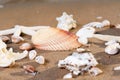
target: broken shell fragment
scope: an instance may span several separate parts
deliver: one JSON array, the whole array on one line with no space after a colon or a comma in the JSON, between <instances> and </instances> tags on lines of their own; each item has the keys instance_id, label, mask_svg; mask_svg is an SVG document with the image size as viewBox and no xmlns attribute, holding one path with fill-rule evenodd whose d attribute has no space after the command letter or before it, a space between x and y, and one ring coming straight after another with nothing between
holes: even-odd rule
<instances>
[{"instance_id":1,"label":"broken shell fragment","mask_svg":"<svg viewBox=\"0 0 120 80\"><path fill-rule=\"evenodd\" d=\"M30 52L29 50L29 59L32 60L36 57L37 53L35 50L31 50Z\"/></svg>"},{"instance_id":2,"label":"broken shell fragment","mask_svg":"<svg viewBox=\"0 0 120 80\"><path fill-rule=\"evenodd\" d=\"M110 25L110 21L109 20L105 20L103 21L102 22L103 26L109 26Z\"/></svg>"},{"instance_id":3,"label":"broken shell fragment","mask_svg":"<svg viewBox=\"0 0 120 80\"><path fill-rule=\"evenodd\" d=\"M52 51L61 50L69 50L82 46L80 45L82 44L77 41L78 37L72 33L65 31L57 28L53 28L52 27L48 28L44 28L37 31L32 37L32 41L36 48L44 50L54 50Z\"/></svg>"},{"instance_id":4,"label":"broken shell fragment","mask_svg":"<svg viewBox=\"0 0 120 80\"><path fill-rule=\"evenodd\" d=\"M23 43L19 48L22 50L29 50L33 48L33 46L29 43Z\"/></svg>"},{"instance_id":5,"label":"broken shell fragment","mask_svg":"<svg viewBox=\"0 0 120 80\"><path fill-rule=\"evenodd\" d=\"M112 39L114 40L111 40L105 43L106 46L111 45L118 42L116 41L118 40Z\"/></svg>"},{"instance_id":6,"label":"broken shell fragment","mask_svg":"<svg viewBox=\"0 0 120 80\"><path fill-rule=\"evenodd\" d=\"M118 40L111 40L107 42L104 44L108 46L105 48L105 52L108 54L114 54L118 53L120 46L118 42L116 41Z\"/></svg>"},{"instance_id":7,"label":"broken shell fragment","mask_svg":"<svg viewBox=\"0 0 120 80\"><path fill-rule=\"evenodd\" d=\"M18 36L12 36L11 40L12 40L13 43L18 43L22 41L24 41L24 39L22 37Z\"/></svg>"},{"instance_id":8,"label":"broken shell fragment","mask_svg":"<svg viewBox=\"0 0 120 80\"><path fill-rule=\"evenodd\" d=\"M117 66L116 68L115 66L113 70L120 70L120 66Z\"/></svg>"},{"instance_id":9,"label":"broken shell fragment","mask_svg":"<svg viewBox=\"0 0 120 80\"><path fill-rule=\"evenodd\" d=\"M62 77L64 78L62 79L71 79L72 77L72 73L68 73Z\"/></svg>"},{"instance_id":10,"label":"broken shell fragment","mask_svg":"<svg viewBox=\"0 0 120 80\"><path fill-rule=\"evenodd\" d=\"M4 42L6 42L10 40L10 38L6 36L0 36L0 39Z\"/></svg>"},{"instance_id":11,"label":"broken shell fragment","mask_svg":"<svg viewBox=\"0 0 120 80\"><path fill-rule=\"evenodd\" d=\"M87 51L83 48L77 48L77 50L76 48L77 52L82 52Z\"/></svg>"},{"instance_id":12,"label":"broken shell fragment","mask_svg":"<svg viewBox=\"0 0 120 80\"><path fill-rule=\"evenodd\" d=\"M42 56L37 56L35 59L36 62L40 64L44 64L45 62L45 58Z\"/></svg>"},{"instance_id":13,"label":"broken shell fragment","mask_svg":"<svg viewBox=\"0 0 120 80\"><path fill-rule=\"evenodd\" d=\"M24 69L26 73L36 73L36 72L35 68L31 65L24 65L23 68Z\"/></svg>"},{"instance_id":14,"label":"broken shell fragment","mask_svg":"<svg viewBox=\"0 0 120 80\"><path fill-rule=\"evenodd\" d=\"M103 71L96 67L94 67L89 70L89 74L93 76L96 76L102 73L103 73Z\"/></svg>"},{"instance_id":15,"label":"broken shell fragment","mask_svg":"<svg viewBox=\"0 0 120 80\"><path fill-rule=\"evenodd\" d=\"M120 44L117 43L115 44L110 45L105 48L105 52L108 54L115 54L120 50L116 47Z\"/></svg>"}]
</instances>

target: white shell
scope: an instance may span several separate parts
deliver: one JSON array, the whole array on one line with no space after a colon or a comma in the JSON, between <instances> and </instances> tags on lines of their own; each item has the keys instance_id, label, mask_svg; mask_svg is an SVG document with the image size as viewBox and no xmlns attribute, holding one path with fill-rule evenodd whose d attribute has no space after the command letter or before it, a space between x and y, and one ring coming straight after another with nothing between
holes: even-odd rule
<instances>
[{"instance_id":1,"label":"white shell","mask_svg":"<svg viewBox=\"0 0 120 80\"><path fill-rule=\"evenodd\" d=\"M103 26L109 26L110 25L110 21L109 20L105 20L103 21L102 22Z\"/></svg>"},{"instance_id":2,"label":"white shell","mask_svg":"<svg viewBox=\"0 0 120 80\"><path fill-rule=\"evenodd\" d=\"M115 66L113 70L120 70L120 66L117 66L116 68Z\"/></svg>"},{"instance_id":3,"label":"white shell","mask_svg":"<svg viewBox=\"0 0 120 80\"><path fill-rule=\"evenodd\" d=\"M56 19L58 22L57 28L58 28L68 31L73 28L76 28L76 22L73 18L73 15L69 15L65 12L64 11L61 17L57 17Z\"/></svg>"},{"instance_id":4,"label":"white shell","mask_svg":"<svg viewBox=\"0 0 120 80\"><path fill-rule=\"evenodd\" d=\"M14 34L11 38L13 43L18 43L22 41L24 41L24 39L23 38L19 36L14 36Z\"/></svg>"},{"instance_id":5,"label":"white shell","mask_svg":"<svg viewBox=\"0 0 120 80\"><path fill-rule=\"evenodd\" d=\"M35 50L31 50L30 52L29 50L29 59L32 60L36 57L37 53Z\"/></svg>"},{"instance_id":6,"label":"white shell","mask_svg":"<svg viewBox=\"0 0 120 80\"><path fill-rule=\"evenodd\" d=\"M83 48L77 48L76 50L79 52L82 52L87 51Z\"/></svg>"},{"instance_id":7,"label":"white shell","mask_svg":"<svg viewBox=\"0 0 120 80\"><path fill-rule=\"evenodd\" d=\"M44 64L45 62L45 58L42 56L37 56L35 59L36 62L40 64Z\"/></svg>"},{"instance_id":8,"label":"white shell","mask_svg":"<svg viewBox=\"0 0 120 80\"><path fill-rule=\"evenodd\" d=\"M62 77L64 78L62 79L71 79L72 77L72 73L68 73Z\"/></svg>"},{"instance_id":9,"label":"white shell","mask_svg":"<svg viewBox=\"0 0 120 80\"><path fill-rule=\"evenodd\" d=\"M92 27L85 27L81 28L81 29L77 31L76 35L81 38L84 38L82 37L87 38L91 38L95 32L95 29Z\"/></svg>"},{"instance_id":10,"label":"white shell","mask_svg":"<svg viewBox=\"0 0 120 80\"><path fill-rule=\"evenodd\" d=\"M101 16L97 16L96 19L103 19L103 17Z\"/></svg>"},{"instance_id":11,"label":"white shell","mask_svg":"<svg viewBox=\"0 0 120 80\"><path fill-rule=\"evenodd\" d=\"M22 50L29 50L33 48L31 44L29 43L23 43L19 48Z\"/></svg>"},{"instance_id":12,"label":"white shell","mask_svg":"<svg viewBox=\"0 0 120 80\"><path fill-rule=\"evenodd\" d=\"M4 42L6 42L10 40L10 38L6 36L0 36L0 39Z\"/></svg>"},{"instance_id":13,"label":"white shell","mask_svg":"<svg viewBox=\"0 0 120 80\"><path fill-rule=\"evenodd\" d=\"M96 67L94 67L89 70L89 74L93 76L96 76L102 73L103 73L103 71Z\"/></svg>"},{"instance_id":14,"label":"white shell","mask_svg":"<svg viewBox=\"0 0 120 80\"><path fill-rule=\"evenodd\" d=\"M110 45L109 45L105 48L105 52L108 54L115 54L120 50L118 49L119 43L115 43Z\"/></svg>"},{"instance_id":15,"label":"white shell","mask_svg":"<svg viewBox=\"0 0 120 80\"><path fill-rule=\"evenodd\" d=\"M88 39L83 37L79 37L81 38L78 38L78 42L85 45L86 44L88 43Z\"/></svg>"},{"instance_id":16,"label":"white shell","mask_svg":"<svg viewBox=\"0 0 120 80\"><path fill-rule=\"evenodd\" d=\"M120 29L120 24L116 24L118 25L115 25L115 29L116 28Z\"/></svg>"},{"instance_id":17,"label":"white shell","mask_svg":"<svg viewBox=\"0 0 120 80\"><path fill-rule=\"evenodd\" d=\"M114 40L111 40L105 43L105 45L109 46L107 45L111 45L118 42L116 41L118 40L113 39Z\"/></svg>"}]
</instances>

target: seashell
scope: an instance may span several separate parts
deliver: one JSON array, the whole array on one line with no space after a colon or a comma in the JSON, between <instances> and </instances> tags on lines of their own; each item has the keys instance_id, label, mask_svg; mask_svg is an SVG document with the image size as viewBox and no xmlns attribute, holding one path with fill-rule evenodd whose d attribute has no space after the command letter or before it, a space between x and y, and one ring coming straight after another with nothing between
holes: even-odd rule
<instances>
[{"instance_id":1,"label":"seashell","mask_svg":"<svg viewBox=\"0 0 120 80\"><path fill-rule=\"evenodd\" d=\"M115 70L120 70L120 66L116 66L118 67L114 67L113 71L114 70L117 71Z\"/></svg>"},{"instance_id":2,"label":"seashell","mask_svg":"<svg viewBox=\"0 0 120 80\"><path fill-rule=\"evenodd\" d=\"M103 73L103 71L96 67L94 67L89 70L89 74L93 76L96 76L102 73Z\"/></svg>"},{"instance_id":3,"label":"seashell","mask_svg":"<svg viewBox=\"0 0 120 80\"><path fill-rule=\"evenodd\" d=\"M78 42L84 45L88 43L88 39L83 37L79 38L78 37Z\"/></svg>"},{"instance_id":4,"label":"seashell","mask_svg":"<svg viewBox=\"0 0 120 80\"><path fill-rule=\"evenodd\" d=\"M105 48L105 52L108 54L114 54L118 53L119 49L118 50L119 43L116 43L109 45Z\"/></svg>"},{"instance_id":5,"label":"seashell","mask_svg":"<svg viewBox=\"0 0 120 80\"><path fill-rule=\"evenodd\" d=\"M108 46L109 45L113 45L111 44L117 43L117 40L113 39L109 41L104 44Z\"/></svg>"},{"instance_id":6,"label":"seashell","mask_svg":"<svg viewBox=\"0 0 120 80\"><path fill-rule=\"evenodd\" d=\"M23 43L19 48L22 50L29 50L33 48L31 44L29 43Z\"/></svg>"},{"instance_id":7,"label":"seashell","mask_svg":"<svg viewBox=\"0 0 120 80\"><path fill-rule=\"evenodd\" d=\"M44 64L45 62L45 58L42 56L37 56L35 59L36 62L40 64Z\"/></svg>"},{"instance_id":8,"label":"seashell","mask_svg":"<svg viewBox=\"0 0 120 80\"><path fill-rule=\"evenodd\" d=\"M101 16L97 16L96 19L100 19L99 20L104 18Z\"/></svg>"},{"instance_id":9,"label":"seashell","mask_svg":"<svg viewBox=\"0 0 120 80\"><path fill-rule=\"evenodd\" d=\"M73 73L67 73L67 74L63 76L63 79L71 79L73 77L72 74Z\"/></svg>"},{"instance_id":10,"label":"seashell","mask_svg":"<svg viewBox=\"0 0 120 80\"><path fill-rule=\"evenodd\" d=\"M29 65L24 65L23 68L27 73L32 73L36 72L35 68L33 66Z\"/></svg>"},{"instance_id":11,"label":"seashell","mask_svg":"<svg viewBox=\"0 0 120 80\"><path fill-rule=\"evenodd\" d=\"M61 17L57 17L56 19L58 22L57 28L67 31L68 31L73 28L76 28L77 24L76 26L76 22L73 18L73 15L69 15L65 12L64 11Z\"/></svg>"},{"instance_id":12,"label":"seashell","mask_svg":"<svg viewBox=\"0 0 120 80\"><path fill-rule=\"evenodd\" d=\"M4 42L6 42L10 40L10 38L6 36L0 36L0 39Z\"/></svg>"},{"instance_id":13,"label":"seashell","mask_svg":"<svg viewBox=\"0 0 120 80\"><path fill-rule=\"evenodd\" d=\"M30 52L29 50L29 59L32 60L36 57L37 53L35 50L31 50Z\"/></svg>"},{"instance_id":14,"label":"seashell","mask_svg":"<svg viewBox=\"0 0 120 80\"><path fill-rule=\"evenodd\" d=\"M82 52L87 51L83 48L77 48L76 50L79 52Z\"/></svg>"},{"instance_id":15,"label":"seashell","mask_svg":"<svg viewBox=\"0 0 120 80\"><path fill-rule=\"evenodd\" d=\"M81 28L81 29L77 31L76 36L80 37L81 38L82 37L87 38L91 38L95 32L95 29L92 27L85 27Z\"/></svg>"},{"instance_id":16,"label":"seashell","mask_svg":"<svg viewBox=\"0 0 120 80\"><path fill-rule=\"evenodd\" d=\"M109 20L106 20L102 21L103 26L110 26L110 21Z\"/></svg>"},{"instance_id":17,"label":"seashell","mask_svg":"<svg viewBox=\"0 0 120 80\"><path fill-rule=\"evenodd\" d=\"M120 24L116 24L118 25L115 25L115 29L116 28L120 29Z\"/></svg>"},{"instance_id":18,"label":"seashell","mask_svg":"<svg viewBox=\"0 0 120 80\"><path fill-rule=\"evenodd\" d=\"M78 37L77 36L69 32L56 28L50 28L52 27L48 28L44 28L37 31L32 37L32 41L36 48L44 50L55 50L53 51L60 50L70 50L74 48L80 47L82 45L77 41Z\"/></svg>"},{"instance_id":19,"label":"seashell","mask_svg":"<svg viewBox=\"0 0 120 80\"><path fill-rule=\"evenodd\" d=\"M19 36L14 36L14 34L11 38L12 42L14 43L18 43L22 41L24 41L24 39L23 38Z\"/></svg>"}]
</instances>

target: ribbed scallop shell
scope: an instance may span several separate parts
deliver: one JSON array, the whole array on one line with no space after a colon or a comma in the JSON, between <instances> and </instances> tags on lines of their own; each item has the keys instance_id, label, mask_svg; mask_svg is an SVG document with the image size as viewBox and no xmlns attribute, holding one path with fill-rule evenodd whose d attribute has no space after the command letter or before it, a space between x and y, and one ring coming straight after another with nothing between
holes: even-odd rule
<instances>
[{"instance_id":1,"label":"ribbed scallop shell","mask_svg":"<svg viewBox=\"0 0 120 80\"><path fill-rule=\"evenodd\" d=\"M32 37L32 41L36 48L44 50L72 50L70 49L76 48L82 45L77 41L78 37L72 33L65 31L57 28L53 28L49 27L51 28L44 28L37 31Z\"/></svg>"}]
</instances>

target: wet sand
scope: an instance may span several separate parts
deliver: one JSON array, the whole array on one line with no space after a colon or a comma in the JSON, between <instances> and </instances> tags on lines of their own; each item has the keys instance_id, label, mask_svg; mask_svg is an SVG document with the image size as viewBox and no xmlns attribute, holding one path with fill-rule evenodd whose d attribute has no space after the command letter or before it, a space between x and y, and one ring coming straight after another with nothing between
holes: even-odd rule
<instances>
[{"instance_id":1,"label":"wet sand","mask_svg":"<svg viewBox=\"0 0 120 80\"><path fill-rule=\"evenodd\" d=\"M104 18L101 20L107 19L111 21L111 24L116 24L120 23L120 4L119 6L120 1L118 0L98 0L100 1L93 0L89 1L89 0L78 1L62 2L56 2L54 1L50 2L46 2L38 0L23 0L19 1L15 0L14 1L4 4L4 8L0 8L0 29L4 29L11 28L15 25L19 24L20 25L32 26L39 25L47 25L51 26L56 27L57 24L56 17L60 16L64 11L70 14L74 14L74 19L77 20L78 26L77 28L71 31L71 32L75 33L76 31L80 29L81 26L88 23L88 22L97 21L102 21L96 19L97 16L101 16ZM64 58L69 55L74 51L56 51L58 52L50 51L45 51L36 49L38 53L38 55L42 55L46 58L46 62L47 61L45 65L40 65L32 61L27 58L16 62L16 65L10 68L0 68L0 80L62 80L63 75L64 75L69 72L68 71L64 69L58 69L57 64L60 59L64 59ZM95 77L91 77L89 74L81 75L77 77L76 77L72 80L118 80L120 77L120 71L112 71L113 67L120 65L120 54L114 55L115 56L110 56L104 53L104 42L93 38L92 43L93 43L90 48L90 49L100 64L97 66L100 68L105 72ZM24 73L24 71L21 67L26 64L30 64L36 67L36 71L37 69L39 73L35 76L28 75ZM104 34L119 35L120 37L120 30L118 29L113 28L109 29L100 29L98 33ZM13 47L16 52L20 51L17 47L23 43L18 43L20 44L8 44L8 47ZM30 42L30 37L25 35L23 37L28 41Z\"/></svg>"}]
</instances>

